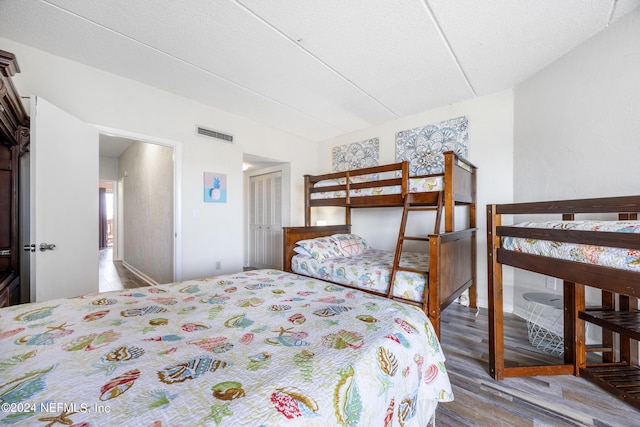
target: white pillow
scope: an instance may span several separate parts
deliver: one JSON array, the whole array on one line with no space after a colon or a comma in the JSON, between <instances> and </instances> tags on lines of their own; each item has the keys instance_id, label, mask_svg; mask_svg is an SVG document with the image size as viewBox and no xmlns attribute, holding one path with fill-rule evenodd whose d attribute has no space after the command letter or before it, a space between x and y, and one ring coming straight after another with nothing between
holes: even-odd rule
<instances>
[{"instance_id":1,"label":"white pillow","mask_svg":"<svg viewBox=\"0 0 640 427\"><path fill-rule=\"evenodd\" d=\"M313 185L316 188L339 185L344 185L346 181L345 181L344 177L340 179L331 179L319 181Z\"/></svg>"},{"instance_id":2,"label":"white pillow","mask_svg":"<svg viewBox=\"0 0 640 427\"><path fill-rule=\"evenodd\" d=\"M337 244L336 240L331 236L324 237L302 240L295 243L305 250L314 258L318 260L329 259L343 256L341 251Z\"/></svg>"},{"instance_id":3,"label":"white pillow","mask_svg":"<svg viewBox=\"0 0 640 427\"><path fill-rule=\"evenodd\" d=\"M357 235L353 234L335 234L332 236L334 238L339 249L343 256L348 257L360 255L366 251L369 247L368 243L364 239Z\"/></svg>"},{"instance_id":4,"label":"white pillow","mask_svg":"<svg viewBox=\"0 0 640 427\"><path fill-rule=\"evenodd\" d=\"M312 256L306 249L300 246L295 246L297 247L294 247L293 251L298 254L310 257Z\"/></svg>"}]
</instances>

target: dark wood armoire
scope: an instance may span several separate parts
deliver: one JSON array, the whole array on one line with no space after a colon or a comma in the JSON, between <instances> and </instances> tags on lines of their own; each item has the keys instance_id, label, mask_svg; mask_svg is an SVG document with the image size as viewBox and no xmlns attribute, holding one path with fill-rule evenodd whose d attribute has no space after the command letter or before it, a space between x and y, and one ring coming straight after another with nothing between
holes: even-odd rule
<instances>
[{"instance_id":1,"label":"dark wood armoire","mask_svg":"<svg viewBox=\"0 0 640 427\"><path fill-rule=\"evenodd\" d=\"M20 172L19 167L21 155L27 151L29 146L29 117L19 95L16 90L12 80L13 76L20 71L15 56L11 53L0 50L0 307L20 303L20 263L21 251L19 237L19 186Z\"/></svg>"}]
</instances>

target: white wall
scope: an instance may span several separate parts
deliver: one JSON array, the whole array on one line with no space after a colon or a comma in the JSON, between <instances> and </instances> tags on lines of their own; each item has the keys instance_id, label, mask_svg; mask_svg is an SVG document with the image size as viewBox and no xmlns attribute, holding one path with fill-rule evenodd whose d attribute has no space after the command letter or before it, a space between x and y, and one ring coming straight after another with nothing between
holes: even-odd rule
<instances>
[{"instance_id":1,"label":"white wall","mask_svg":"<svg viewBox=\"0 0 640 427\"><path fill-rule=\"evenodd\" d=\"M640 9L636 9L515 88L514 161L514 200L528 201L635 195L640 194ZM532 289L544 289L544 277L518 270L515 275L516 285L515 302L519 311L523 309L522 293Z\"/></svg>"},{"instance_id":2,"label":"white wall","mask_svg":"<svg viewBox=\"0 0 640 427\"><path fill-rule=\"evenodd\" d=\"M99 156L99 179L101 180L114 181L118 180L118 159L111 157Z\"/></svg>"},{"instance_id":3,"label":"white wall","mask_svg":"<svg viewBox=\"0 0 640 427\"><path fill-rule=\"evenodd\" d=\"M88 123L182 143L182 156L180 181L181 206L180 210L182 241L182 278L187 279L222 273L239 271L242 267L244 230L241 212L243 208L243 183L242 160L243 152L291 163L291 221L297 225L303 223L303 201L302 174L316 172L316 159L308 155L312 143L263 125L146 85L108 73L5 39L0 38L0 48L16 55L21 71L15 78L16 87L22 96L36 94ZM204 171L228 174L228 202L223 204L203 202L203 175ZM233 145L195 135L196 124L230 133L236 138ZM215 270L214 262L221 261L222 270Z\"/></svg>"},{"instance_id":4,"label":"white wall","mask_svg":"<svg viewBox=\"0 0 640 427\"><path fill-rule=\"evenodd\" d=\"M125 263L156 283L172 282L174 275L173 257L174 201L174 147L138 142L134 142L119 158L119 175L123 181L123 209L122 222L124 238L122 259Z\"/></svg>"},{"instance_id":5,"label":"white wall","mask_svg":"<svg viewBox=\"0 0 640 427\"><path fill-rule=\"evenodd\" d=\"M376 137L380 139L380 164L395 162L395 136L396 132L438 122L463 115L469 116L469 160L478 167L478 204L477 208L478 242L478 304L487 307L486 222L486 203L507 203L512 201L513 187L513 97L511 89L499 93L431 110L417 115L388 122L382 125L338 137L319 144L318 153L319 171L330 172L332 165L332 148L338 146ZM401 216L401 208L352 210L353 232L362 236L374 247L389 250L395 248ZM326 219L331 223L343 223L343 209L324 209L316 213L316 218ZM505 300L510 302L510 276L505 277ZM433 223L430 218L427 222L431 228ZM422 228L413 234L427 231ZM509 303L505 303L505 309L510 309Z\"/></svg>"}]
</instances>

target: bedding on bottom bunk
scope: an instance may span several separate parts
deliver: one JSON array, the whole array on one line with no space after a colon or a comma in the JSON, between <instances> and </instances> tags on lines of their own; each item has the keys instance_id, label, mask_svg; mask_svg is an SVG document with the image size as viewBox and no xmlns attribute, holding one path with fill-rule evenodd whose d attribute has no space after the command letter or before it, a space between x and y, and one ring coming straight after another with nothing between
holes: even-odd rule
<instances>
[{"instance_id":1,"label":"bedding on bottom bunk","mask_svg":"<svg viewBox=\"0 0 640 427\"><path fill-rule=\"evenodd\" d=\"M348 257L341 256L327 259L317 259L308 255L298 254L293 257L291 265L294 272L341 284L349 285L357 288L382 292L386 292L394 259L394 252L368 248L364 253ZM427 275L408 271L397 271L394 287L394 296L401 297L414 301L422 301L427 284ZM400 265L427 272L429 268L429 255L421 253L403 252Z\"/></svg>"},{"instance_id":2,"label":"bedding on bottom bunk","mask_svg":"<svg viewBox=\"0 0 640 427\"><path fill-rule=\"evenodd\" d=\"M640 271L640 251L632 249L627 249L561 242L509 237L502 237L502 245L504 249L526 253L603 266L634 271ZM634 221L547 221L543 222L525 222L514 224L514 227L521 227L605 232L632 233L640 233L640 222Z\"/></svg>"},{"instance_id":3,"label":"bedding on bottom bunk","mask_svg":"<svg viewBox=\"0 0 640 427\"><path fill-rule=\"evenodd\" d=\"M419 308L310 278L274 270L260 270L142 288L0 308L0 424L42 424L59 422L69 425L227 425L278 426L376 425L425 426L439 402L453 400L443 354L429 320Z\"/></svg>"}]
</instances>

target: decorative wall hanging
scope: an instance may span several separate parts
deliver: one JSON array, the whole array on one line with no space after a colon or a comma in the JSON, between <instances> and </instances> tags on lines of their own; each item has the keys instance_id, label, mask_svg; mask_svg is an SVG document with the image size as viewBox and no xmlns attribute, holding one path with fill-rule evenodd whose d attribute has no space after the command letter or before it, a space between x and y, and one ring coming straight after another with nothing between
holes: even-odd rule
<instances>
[{"instance_id":1,"label":"decorative wall hanging","mask_svg":"<svg viewBox=\"0 0 640 427\"><path fill-rule=\"evenodd\" d=\"M468 158L468 116L462 116L434 124L403 131L396 133L396 161L409 161L410 176L444 173L444 158L443 153L447 151L454 151L457 155L466 159Z\"/></svg>"},{"instance_id":2,"label":"decorative wall hanging","mask_svg":"<svg viewBox=\"0 0 640 427\"><path fill-rule=\"evenodd\" d=\"M227 179L226 174L221 174L208 172L204 172L204 202L217 203L226 203L227 199Z\"/></svg>"},{"instance_id":3,"label":"decorative wall hanging","mask_svg":"<svg viewBox=\"0 0 640 427\"><path fill-rule=\"evenodd\" d=\"M332 171L336 172L340 172L348 170L359 169L379 165L379 138L373 138L368 140L353 143L341 146L334 147L332 151L332 156L333 160Z\"/></svg>"}]
</instances>

